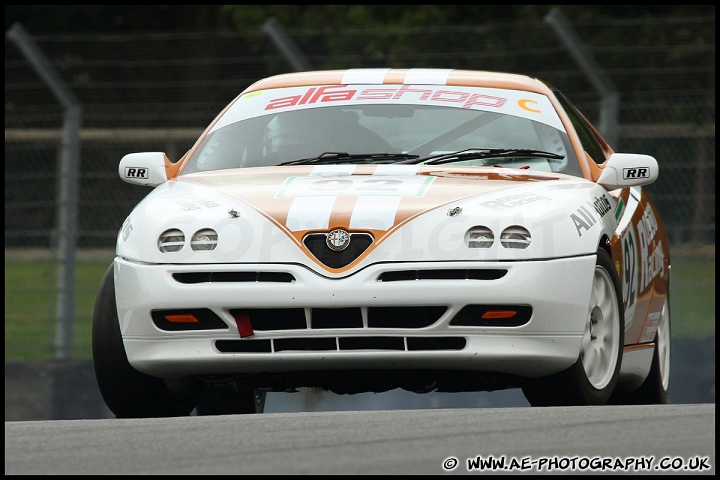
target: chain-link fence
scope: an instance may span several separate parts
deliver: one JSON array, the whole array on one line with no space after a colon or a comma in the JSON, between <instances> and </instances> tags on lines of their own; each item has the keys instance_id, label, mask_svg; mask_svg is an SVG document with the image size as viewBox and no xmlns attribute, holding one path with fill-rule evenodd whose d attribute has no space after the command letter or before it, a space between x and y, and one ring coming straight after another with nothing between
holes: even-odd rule
<instances>
[{"instance_id":1,"label":"chain-link fence","mask_svg":"<svg viewBox=\"0 0 720 480\"><path fill-rule=\"evenodd\" d=\"M59 179L70 174L78 175L77 248L113 250L120 225L133 207L149 190L122 183L116 170L121 156L135 151L165 151L172 160L179 159L214 116L244 88L259 78L299 68L284 53L265 28L235 32L105 35L58 35L33 37L33 41L77 99L81 108L80 151L77 172L65 172L59 159L63 145L63 109L46 83L6 32L5 53L5 244L7 249L56 249L59 241ZM617 151L643 153L655 156L660 164L660 179L648 189L662 213L673 246L690 242L715 246L715 17L702 18L660 18L584 22L570 26L619 95ZM332 28L320 31L287 31L306 66L316 69L363 67L424 67L480 69L525 73L547 80L565 92L597 126L602 101L591 79L547 21L482 24L475 26L355 30Z\"/></svg>"},{"instance_id":2,"label":"chain-link fence","mask_svg":"<svg viewBox=\"0 0 720 480\"><path fill-rule=\"evenodd\" d=\"M116 170L120 157L132 151L160 150L177 160L218 111L245 87L261 77L293 69L264 30L197 34L47 36L34 39L82 105L78 246L82 248L113 248L117 230L130 209L146 192L119 182ZM620 94L619 132L616 150L654 155L662 166L659 181L649 189L663 214L673 243L695 241L714 243L715 227L714 18L662 19L571 25L584 42L595 42L587 48ZM598 125L600 99L593 84L546 22L497 24L472 27L309 32L288 32L313 69L383 66L426 66L483 69L528 73L546 79L560 88ZM57 224L56 182L63 110L14 42L5 37L5 181L6 247L53 247ZM612 32L614 36L602 38L602 32Z\"/></svg>"}]
</instances>

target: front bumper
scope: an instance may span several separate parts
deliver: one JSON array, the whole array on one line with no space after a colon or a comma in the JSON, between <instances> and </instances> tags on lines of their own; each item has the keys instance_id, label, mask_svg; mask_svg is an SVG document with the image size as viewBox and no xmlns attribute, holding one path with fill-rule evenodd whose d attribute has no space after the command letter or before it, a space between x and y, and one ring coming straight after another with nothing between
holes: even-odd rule
<instances>
[{"instance_id":1,"label":"front bumper","mask_svg":"<svg viewBox=\"0 0 720 480\"><path fill-rule=\"evenodd\" d=\"M392 370L423 369L473 371L536 377L558 372L572 365L578 358L588 311L595 255L539 261L501 262L428 262L375 264L344 278L326 278L301 265L271 264L148 265L115 258L115 284L120 325L128 361L139 371L162 378L175 378L190 375L219 375L328 370ZM221 328L168 331L157 327L152 318L152 311L176 311L206 308L222 321ZM457 322L458 315L467 306L529 306L533 313L518 326L501 319L474 323L472 310L468 321ZM257 317L274 320L256 326L242 336L238 312L262 313L269 310L271 314ZM282 312L293 312L294 320L285 324ZM401 317L407 313L421 319L405 322ZM503 272L499 275L476 274L484 271ZM423 311L436 312L436 317L422 315ZM476 272L463 279L463 272ZM278 277L292 281L276 281Z\"/></svg>"}]
</instances>

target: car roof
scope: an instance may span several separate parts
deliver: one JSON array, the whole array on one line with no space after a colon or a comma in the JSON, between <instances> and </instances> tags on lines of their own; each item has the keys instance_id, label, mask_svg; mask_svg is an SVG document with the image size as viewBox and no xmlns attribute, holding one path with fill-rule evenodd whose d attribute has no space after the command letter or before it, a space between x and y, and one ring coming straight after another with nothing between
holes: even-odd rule
<instances>
[{"instance_id":1,"label":"car roof","mask_svg":"<svg viewBox=\"0 0 720 480\"><path fill-rule=\"evenodd\" d=\"M356 85L367 84L377 85L382 84L417 84L459 86L480 86L492 88L502 88L535 92L547 95L552 87L547 83L539 79L527 75L501 72L452 69L438 69L422 68L404 69L382 68L310 71L287 73L273 76L257 81L247 88L243 93L269 89L293 86L328 85L352 84Z\"/></svg>"}]
</instances>

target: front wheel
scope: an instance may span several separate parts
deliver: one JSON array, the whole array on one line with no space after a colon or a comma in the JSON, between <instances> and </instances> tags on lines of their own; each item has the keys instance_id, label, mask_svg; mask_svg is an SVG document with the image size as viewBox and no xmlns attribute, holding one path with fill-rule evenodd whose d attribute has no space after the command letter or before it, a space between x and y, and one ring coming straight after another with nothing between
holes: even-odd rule
<instances>
[{"instance_id":1,"label":"front wheel","mask_svg":"<svg viewBox=\"0 0 720 480\"><path fill-rule=\"evenodd\" d=\"M135 418L185 416L192 412L202 391L202 384L194 379L182 379L169 382L139 372L130 365L124 347L118 319L114 280L114 268L112 264L104 274L94 308L92 328L92 347L94 368L99 389L106 404L117 418Z\"/></svg>"},{"instance_id":2,"label":"front wheel","mask_svg":"<svg viewBox=\"0 0 720 480\"><path fill-rule=\"evenodd\" d=\"M599 248L593 276L592 287L584 335L582 339L579 357L574 365L562 372L528 382L522 389L525 396L532 406L589 405L601 405L607 403L616 386L620 368L624 343L624 315L620 282L611 257L605 250Z\"/></svg>"},{"instance_id":3,"label":"front wheel","mask_svg":"<svg viewBox=\"0 0 720 480\"><path fill-rule=\"evenodd\" d=\"M666 297L656 333L654 350L651 367L647 378L637 389L627 392L615 392L608 403L629 405L654 404L666 404L669 387L670 369L670 341L671 337L669 297Z\"/></svg>"}]
</instances>

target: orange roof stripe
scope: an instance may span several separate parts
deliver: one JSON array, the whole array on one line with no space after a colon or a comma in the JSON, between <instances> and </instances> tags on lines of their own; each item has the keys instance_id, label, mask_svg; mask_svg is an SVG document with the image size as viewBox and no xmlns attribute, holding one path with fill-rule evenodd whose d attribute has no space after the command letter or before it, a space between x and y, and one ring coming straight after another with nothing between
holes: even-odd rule
<instances>
[{"instance_id":1,"label":"orange roof stripe","mask_svg":"<svg viewBox=\"0 0 720 480\"><path fill-rule=\"evenodd\" d=\"M486 71L452 70L447 80L446 85L471 86L482 86L494 88L505 88L530 91L547 94L548 86L540 80L525 75ZM335 84L341 84L345 75L349 70L328 70L326 71L315 71L287 73L259 80L246 89L244 93L261 90L294 86L305 86ZM378 71L386 70L382 84L403 84L410 69L377 69Z\"/></svg>"}]
</instances>

